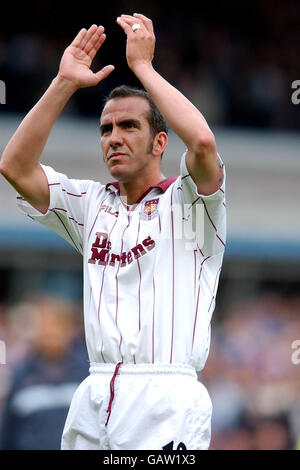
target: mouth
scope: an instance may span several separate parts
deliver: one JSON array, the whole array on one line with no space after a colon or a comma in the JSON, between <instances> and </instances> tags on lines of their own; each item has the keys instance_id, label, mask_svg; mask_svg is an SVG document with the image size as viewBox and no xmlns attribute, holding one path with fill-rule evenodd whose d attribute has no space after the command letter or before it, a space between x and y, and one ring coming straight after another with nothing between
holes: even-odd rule
<instances>
[{"instance_id":1,"label":"mouth","mask_svg":"<svg viewBox=\"0 0 300 470\"><path fill-rule=\"evenodd\" d=\"M119 159L119 158L124 156L127 154L120 152L115 152L113 153L107 157L107 162L112 160Z\"/></svg>"}]
</instances>

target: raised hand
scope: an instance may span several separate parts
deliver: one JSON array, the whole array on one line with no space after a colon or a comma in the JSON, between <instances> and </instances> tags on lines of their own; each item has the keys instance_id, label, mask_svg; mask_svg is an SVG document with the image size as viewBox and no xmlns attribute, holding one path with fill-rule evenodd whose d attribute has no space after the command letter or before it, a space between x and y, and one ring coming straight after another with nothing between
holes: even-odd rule
<instances>
[{"instance_id":1,"label":"raised hand","mask_svg":"<svg viewBox=\"0 0 300 470\"><path fill-rule=\"evenodd\" d=\"M123 29L127 37L126 57L129 68L133 71L141 64L146 64L151 65L154 56L155 42L155 38L152 21L144 15L135 13L133 16L129 15L123 15L117 18L117 22ZM133 24L139 24L140 28L134 31L132 29Z\"/></svg>"},{"instance_id":2,"label":"raised hand","mask_svg":"<svg viewBox=\"0 0 300 470\"><path fill-rule=\"evenodd\" d=\"M104 42L106 38L103 26L98 26L94 24L87 30L84 28L79 32L71 44L66 49L61 60L58 75L62 78L71 82L75 88L82 88L96 85L110 74L114 69L114 65L108 65L104 67L99 71L95 73L90 69L92 61L94 58L97 52Z\"/></svg>"}]
</instances>

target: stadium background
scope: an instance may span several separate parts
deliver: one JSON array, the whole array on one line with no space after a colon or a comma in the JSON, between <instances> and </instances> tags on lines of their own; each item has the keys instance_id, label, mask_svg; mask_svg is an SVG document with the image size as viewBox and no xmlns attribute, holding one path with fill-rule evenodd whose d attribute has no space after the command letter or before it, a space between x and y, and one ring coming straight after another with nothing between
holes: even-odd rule
<instances>
[{"instance_id":1,"label":"stadium background","mask_svg":"<svg viewBox=\"0 0 300 470\"><path fill-rule=\"evenodd\" d=\"M97 87L78 91L66 107L54 128L41 160L72 177L109 180L99 149L98 123L102 98L113 87L123 83L140 85L125 64L125 35L114 21L122 13L142 12L153 20L157 39L154 65L161 74L188 97L203 112L215 134L219 152L226 165L227 178L228 239L212 326L212 341L209 359L200 377L207 387L214 403L211 449L299 449L300 423L299 356L292 346L300 337L300 269L299 173L300 167L300 106L292 103L292 82L300 79L300 36L299 31L300 1L209 2L185 3L121 1L112 0L103 7L95 2L88 6L66 2L34 1L5 7L0 23L0 79L6 83L6 105L0 105L0 151L2 151L23 117L40 97L56 74L62 53L80 28L98 22L106 27L107 41L93 62L93 71L110 62L117 68L108 79ZM53 298L72 300L74 312L74 331L78 351L83 351L83 372L88 370L83 342L81 309L82 293L81 257L62 240L23 216L15 206L15 193L2 177L0 183L0 339L6 346L5 364L0 364L0 427L15 370L39 348L33 311L35 295L46 293ZM164 158L164 171L167 176L177 174L178 162L183 149L182 143L171 132L169 146ZM52 433L61 434L57 425ZM63 417L66 410L61 406Z\"/></svg>"}]
</instances>

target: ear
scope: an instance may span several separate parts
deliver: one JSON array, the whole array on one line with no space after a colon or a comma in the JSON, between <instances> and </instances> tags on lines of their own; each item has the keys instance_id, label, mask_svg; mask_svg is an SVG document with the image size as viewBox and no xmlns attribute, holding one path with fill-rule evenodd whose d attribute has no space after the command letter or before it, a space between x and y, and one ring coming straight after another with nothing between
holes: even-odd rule
<instances>
[{"instance_id":1,"label":"ear","mask_svg":"<svg viewBox=\"0 0 300 470\"><path fill-rule=\"evenodd\" d=\"M161 156L161 155L164 151L167 145L168 141L168 137L166 133L164 132L159 132L155 137L153 141L153 143L152 154L155 156Z\"/></svg>"}]
</instances>

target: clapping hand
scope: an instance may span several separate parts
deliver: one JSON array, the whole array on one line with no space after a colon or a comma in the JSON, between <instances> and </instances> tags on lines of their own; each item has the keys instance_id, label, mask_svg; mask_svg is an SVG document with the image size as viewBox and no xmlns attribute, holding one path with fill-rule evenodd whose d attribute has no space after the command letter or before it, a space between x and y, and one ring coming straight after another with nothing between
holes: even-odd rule
<instances>
[{"instance_id":1,"label":"clapping hand","mask_svg":"<svg viewBox=\"0 0 300 470\"><path fill-rule=\"evenodd\" d=\"M155 41L156 41L154 33L152 21L144 15L135 13L133 16L127 15L122 15L117 18L117 22L122 28L127 36L126 57L129 68L134 72L136 71L139 65L151 65L154 55ZM134 25L139 25L136 30Z\"/></svg>"},{"instance_id":2,"label":"clapping hand","mask_svg":"<svg viewBox=\"0 0 300 470\"><path fill-rule=\"evenodd\" d=\"M62 57L59 69L59 77L69 81L73 84L75 88L82 88L96 85L110 74L114 69L114 65L108 65L104 67L99 71L95 73L90 69L92 61L100 48L106 39L103 26L98 26L94 24L87 31L85 28L81 29L71 44L66 49Z\"/></svg>"}]
</instances>

